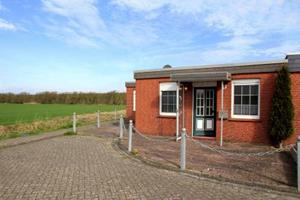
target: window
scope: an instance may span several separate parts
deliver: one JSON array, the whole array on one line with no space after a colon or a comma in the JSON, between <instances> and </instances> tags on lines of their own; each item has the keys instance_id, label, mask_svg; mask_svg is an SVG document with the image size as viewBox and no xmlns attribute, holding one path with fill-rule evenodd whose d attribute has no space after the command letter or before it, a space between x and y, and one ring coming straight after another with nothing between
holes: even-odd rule
<instances>
[{"instance_id":1,"label":"window","mask_svg":"<svg viewBox=\"0 0 300 200\"><path fill-rule=\"evenodd\" d=\"M176 91L162 91L161 95L162 100L161 111L163 113L175 113L176 111Z\"/></svg>"},{"instance_id":2,"label":"window","mask_svg":"<svg viewBox=\"0 0 300 200\"><path fill-rule=\"evenodd\" d=\"M136 111L136 90L133 90L133 111Z\"/></svg>"},{"instance_id":3,"label":"window","mask_svg":"<svg viewBox=\"0 0 300 200\"><path fill-rule=\"evenodd\" d=\"M171 116L176 116L176 110L177 94L176 96L177 88L177 84L172 82L167 82L169 83L161 83L160 86L160 115Z\"/></svg>"},{"instance_id":4,"label":"window","mask_svg":"<svg viewBox=\"0 0 300 200\"><path fill-rule=\"evenodd\" d=\"M260 113L260 94L259 80L237 80L232 82L232 108L231 106L232 113L232 117L234 118L255 119L259 119Z\"/></svg>"}]
</instances>

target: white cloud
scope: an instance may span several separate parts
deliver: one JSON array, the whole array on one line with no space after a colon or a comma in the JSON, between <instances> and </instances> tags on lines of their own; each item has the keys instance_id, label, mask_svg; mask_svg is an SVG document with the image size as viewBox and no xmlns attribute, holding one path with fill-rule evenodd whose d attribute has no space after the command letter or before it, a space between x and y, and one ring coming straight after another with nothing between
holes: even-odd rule
<instances>
[{"instance_id":1,"label":"white cloud","mask_svg":"<svg viewBox=\"0 0 300 200\"><path fill-rule=\"evenodd\" d=\"M5 20L0 18L0 29L5 30L12 31L16 31L17 29L17 27L13 24Z\"/></svg>"},{"instance_id":2,"label":"white cloud","mask_svg":"<svg viewBox=\"0 0 300 200\"><path fill-rule=\"evenodd\" d=\"M96 46L95 42L93 40L96 38L104 37L106 28L105 24L100 16L99 12L96 5L98 1L94 0L42 0L44 10L52 14L53 14L48 23L44 24L48 31L47 35L51 35L61 39L67 40L68 43L72 43L81 45Z\"/></svg>"},{"instance_id":3,"label":"white cloud","mask_svg":"<svg viewBox=\"0 0 300 200\"><path fill-rule=\"evenodd\" d=\"M298 0L223 0L216 1L214 0L189 0L189 1L175 0L113 0L113 4L125 8L131 9L136 12L151 17L147 18L150 21L160 20L161 15L173 16L174 19L182 18L183 23L192 21L196 29L202 29L219 34L224 41L215 41L216 43L208 47L203 46L198 49L188 49L183 53L188 57L192 55L203 59L215 57L230 57L231 60L240 60L250 55L259 57L263 55L271 57L282 55L282 52L289 51L300 50L300 48L297 44L298 40L290 35L300 34L300 4ZM277 41L266 42L266 41L276 37ZM188 30L182 30L182 32L188 32ZM175 19L174 23L179 23ZM180 44L181 40L176 42Z\"/></svg>"},{"instance_id":4,"label":"white cloud","mask_svg":"<svg viewBox=\"0 0 300 200\"><path fill-rule=\"evenodd\" d=\"M114 7L109 11L110 17L103 19L99 10L99 2L95 0L42 0L44 10L51 14L43 24L47 31L47 35L64 41L69 44L92 47L98 47L100 43L124 47L138 51L152 46L151 52L159 52L163 54L192 52L205 57L211 55L229 56L234 60L242 59L251 54L255 56L263 55L272 56L268 52L274 51L274 55L278 55L288 47L296 49L285 43L294 44L294 39L285 36L292 34L300 33L300 5L298 0L218 0L191 0L187 1L177 0L112 0L112 5L123 9L115 11L124 12L124 16L115 12ZM210 44L201 44L203 29L205 34L217 34L219 39ZM265 43L275 35L279 38L272 46L268 46L263 50ZM132 13L125 10L130 9L136 14L134 18ZM194 30L189 30L192 26Z\"/></svg>"},{"instance_id":5,"label":"white cloud","mask_svg":"<svg viewBox=\"0 0 300 200\"><path fill-rule=\"evenodd\" d=\"M290 29L300 25L300 15L299 8L300 10L299 2L296 0L287 1L283 0L230 0L232 1L224 0L217 1L213 0L190 0L190 1L174 0L114 0L113 3L120 6L131 8L136 11L145 12L157 12L157 10L162 8L167 7L170 12L179 14L181 15L186 14L198 20L204 20L207 26L221 30L228 34L238 35L255 34L265 31L280 31Z\"/></svg>"},{"instance_id":6,"label":"white cloud","mask_svg":"<svg viewBox=\"0 0 300 200\"><path fill-rule=\"evenodd\" d=\"M115 44L115 45L124 47L128 46L132 47L137 46L146 46L150 44L154 44L159 38L160 37L156 34L156 30L150 26L147 25L140 22L135 22L133 23L129 22L125 23L127 24L116 23L111 25L110 29L111 35L114 41L110 41L110 42Z\"/></svg>"},{"instance_id":7,"label":"white cloud","mask_svg":"<svg viewBox=\"0 0 300 200\"><path fill-rule=\"evenodd\" d=\"M266 33L275 32L281 32L288 31L295 28L295 26L300 25L299 2L293 1L288 1L276 0L272 1L268 0L256 1L247 1L243 1L227 2L227 1L222 4L215 4L211 9L207 11L207 17L204 19L208 26L216 28L221 30L228 34L235 35L261 35Z\"/></svg>"},{"instance_id":8,"label":"white cloud","mask_svg":"<svg viewBox=\"0 0 300 200\"><path fill-rule=\"evenodd\" d=\"M128 7L132 8L137 11L152 11L156 9L158 9L164 6L168 3L168 1L162 0L154 0L150 1L146 0L114 0L113 3L114 4L121 6Z\"/></svg>"},{"instance_id":9,"label":"white cloud","mask_svg":"<svg viewBox=\"0 0 300 200\"><path fill-rule=\"evenodd\" d=\"M288 53L299 52L300 48L300 40L296 41L298 42L289 42L291 41L284 42L276 46L269 48L268 48L264 50L264 54L269 55L281 57L285 56Z\"/></svg>"},{"instance_id":10,"label":"white cloud","mask_svg":"<svg viewBox=\"0 0 300 200\"><path fill-rule=\"evenodd\" d=\"M17 29L16 25L2 18L0 18L0 30L3 29L1 30L12 31L16 31ZM5 11L6 9L1 2L0 0L0 11Z\"/></svg>"},{"instance_id":11,"label":"white cloud","mask_svg":"<svg viewBox=\"0 0 300 200\"><path fill-rule=\"evenodd\" d=\"M84 35L80 34L73 29L69 27L62 27L57 24L54 23L50 24L52 23L43 26L47 29L47 31L46 35L52 38L56 39L61 40L72 46L78 46L93 47L97 47L97 46L93 40L88 37L87 37Z\"/></svg>"},{"instance_id":12,"label":"white cloud","mask_svg":"<svg viewBox=\"0 0 300 200\"><path fill-rule=\"evenodd\" d=\"M46 21L41 22L46 30L46 35L63 41L71 45L89 47L99 47L104 44L107 44L124 48L147 45L154 42L158 39L154 29L140 21L124 21L124 19L116 17L115 19L104 22L99 12L98 0L42 0L43 4L43 10L49 13Z\"/></svg>"},{"instance_id":13,"label":"white cloud","mask_svg":"<svg viewBox=\"0 0 300 200\"><path fill-rule=\"evenodd\" d=\"M134 9L136 11L141 11L150 12L164 7L168 7L172 12L183 13L196 13L201 12L204 8L205 10L205 6L209 5L210 3L200 0L191 0L187 1L177 0L112 0L113 4Z\"/></svg>"}]
</instances>

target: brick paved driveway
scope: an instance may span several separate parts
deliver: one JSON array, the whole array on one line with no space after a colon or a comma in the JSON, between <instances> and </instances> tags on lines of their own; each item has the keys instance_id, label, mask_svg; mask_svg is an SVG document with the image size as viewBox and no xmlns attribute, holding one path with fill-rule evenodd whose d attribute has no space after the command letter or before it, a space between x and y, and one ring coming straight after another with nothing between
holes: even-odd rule
<instances>
[{"instance_id":1,"label":"brick paved driveway","mask_svg":"<svg viewBox=\"0 0 300 200\"><path fill-rule=\"evenodd\" d=\"M224 183L208 179L191 177L174 172L154 168L133 160L129 158L125 155L113 149L111 145L111 139L99 138L88 136L74 136L68 137L64 136L41 141L17 146L0 150L0 199L208 199L295 199L299 198L276 192L236 185L228 183Z\"/></svg>"}]
</instances>

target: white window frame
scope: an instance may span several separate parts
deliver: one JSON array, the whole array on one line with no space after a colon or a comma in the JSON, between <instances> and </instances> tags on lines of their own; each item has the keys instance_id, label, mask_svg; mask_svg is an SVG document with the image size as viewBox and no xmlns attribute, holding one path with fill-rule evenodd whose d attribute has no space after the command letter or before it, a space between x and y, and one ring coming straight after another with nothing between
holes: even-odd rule
<instances>
[{"instance_id":1,"label":"white window frame","mask_svg":"<svg viewBox=\"0 0 300 200\"><path fill-rule=\"evenodd\" d=\"M232 81L231 88L231 117L235 119L260 119L260 80L258 79L242 79L240 80L236 80ZM234 86L236 86L237 85L258 85L258 115L235 115L234 112Z\"/></svg>"},{"instance_id":2,"label":"white window frame","mask_svg":"<svg viewBox=\"0 0 300 200\"><path fill-rule=\"evenodd\" d=\"M133 93L133 111L136 111L136 91L134 88Z\"/></svg>"},{"instance_id":3,"label":"white window frame","mask_svg":"<svg viewBox=\"0 0 300 200\"><path fill-rule=\"evenodd\" d=\"M174 112L162 112L162 91L176 91L176 96L178 95L177 92L177 83L175 82L162 82L164 83L160 83L159 90L159 112L160 116L172 116L176 117L176 112L172 113ZM176 104L178 103L176 97Z\"/></svg>"}]
</instances>

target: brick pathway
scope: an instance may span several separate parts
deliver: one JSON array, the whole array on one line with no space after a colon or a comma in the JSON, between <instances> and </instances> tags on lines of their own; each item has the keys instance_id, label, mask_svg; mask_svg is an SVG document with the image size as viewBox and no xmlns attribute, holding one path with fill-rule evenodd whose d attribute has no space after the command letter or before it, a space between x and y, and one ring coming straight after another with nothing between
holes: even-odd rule
<instances>
[{"instance_id":1,"label":"brick pathway","mask_svg":"<svg viewBox=\"0 0 300 200\"><path fill-rule=\"evenodd\" d=\"M294 190L297 186L297 165L288 152L274 153L275 154L260 157L258 156L251 157L229 156L212 151L199 145L199 143L187 139L187 153L186 166L188 170L192 170L208 176L217 177L222 177L233 181L234 182L240 182L246 184L252 184L275 188L282 190ZM138 156L144 159L153 161L159 164L178 169L180 163L179 159L180 149L180 142L170 141L161 139L149 140L142 137L137 134L133 134L133 149L137 149ZM239 143L224 143L226 144L221 148L228 152L237 152L241 153L248 152L265 152L271 150L265 146L254 145ZM220 148L211 141L200 141L211 146L216 148ZM128 140L125 138L122 142L122 147L126 148L128 144Z\"/></svg>"},{"instance_id":2,"label":"brick pathway","mask_svg":"<svg viewBox=\"0 0 300 200\"><path fill-rule=\"evenodd\" d=\"M112 139L106 138L98 138L90 136L63 136L8 148L0 149L0 199L209 199L279 199L299 199L299 196L290 196L286 193L282 193L221 182L204 178L198 178L192 177L175 172L157 169L143 164L138 161L133 160L124 154L115 150L111 144Z\"/></svg>"}]
</instances>

